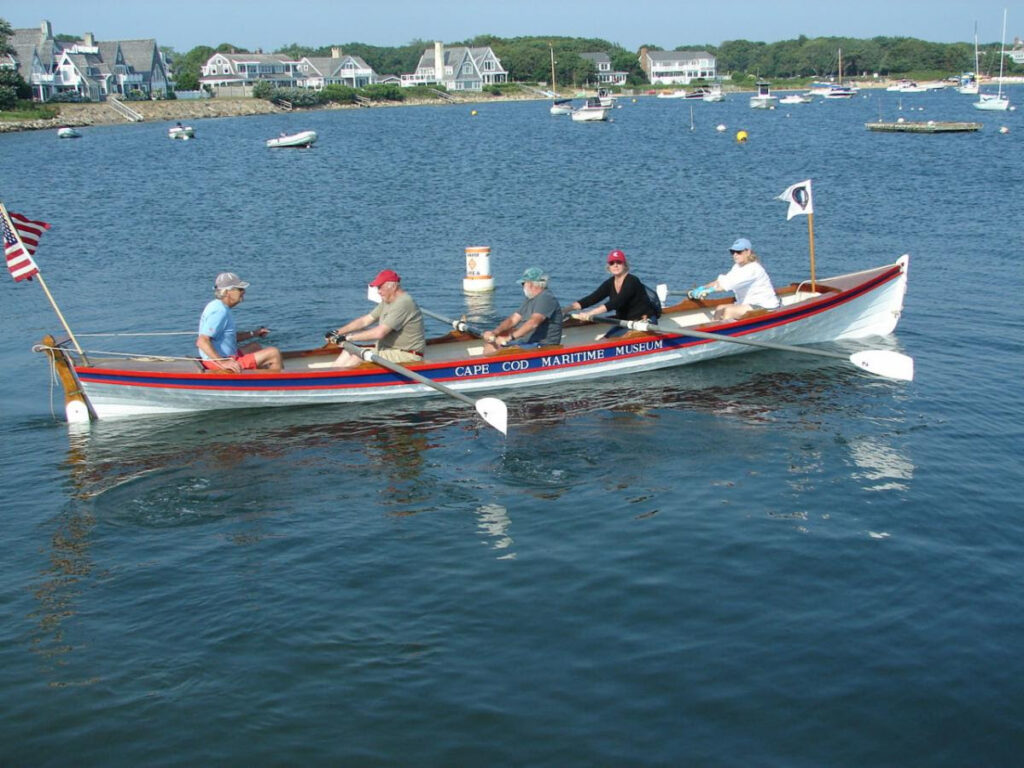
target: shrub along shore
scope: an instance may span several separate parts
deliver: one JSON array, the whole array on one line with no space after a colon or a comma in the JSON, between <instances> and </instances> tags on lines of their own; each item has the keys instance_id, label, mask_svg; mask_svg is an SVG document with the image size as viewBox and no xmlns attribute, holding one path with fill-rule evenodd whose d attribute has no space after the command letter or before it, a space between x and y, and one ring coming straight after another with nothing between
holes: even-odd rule
<instances>
[{"instance_id":1,"label":"shrub along shore","mask_svg":"<svg viewBox=\"0 0 1024 768\"><path fill-rule=\"evenodd\" d=\"M193 100L132 101L125 103L143 116L145 122L176 121L184 122L207 118L232 117L267 114L283 114L289 110L267 100L254 98L212 98ZM54 129L64 126L76 127L127 123L127 119L105 102L90 103L52 103L47 106L58 110L57 116L48 119L8 120L0 112L0 132ZM454 94L450 99L410 99L402 101L389 101L373 102L368 108L420 105L452 105L514 100L537 100L543 98L532 93L518 92L500 95L480 94ZM292 112L365 108L352 104L330 103L311 107L296 107Z\"/></svg>"}]
</instances>

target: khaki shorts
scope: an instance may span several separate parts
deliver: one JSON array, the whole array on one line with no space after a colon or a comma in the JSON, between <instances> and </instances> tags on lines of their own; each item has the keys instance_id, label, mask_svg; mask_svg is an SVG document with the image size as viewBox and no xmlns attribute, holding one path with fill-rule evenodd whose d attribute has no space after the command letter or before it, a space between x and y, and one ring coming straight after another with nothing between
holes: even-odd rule
<instances>
[{"instance_id":1,"label":"khaki shorts","mask_svg":"<svg viewBox=\"0 0 1024 768\"><path fill-rule=\"evenodd\" d=\"M387 349L379 350L375 352L378 356L388 361L402 364L409 363L419 363L423 362L423 357L414 353L399 349Z\"/></svg>"}]
</instances>

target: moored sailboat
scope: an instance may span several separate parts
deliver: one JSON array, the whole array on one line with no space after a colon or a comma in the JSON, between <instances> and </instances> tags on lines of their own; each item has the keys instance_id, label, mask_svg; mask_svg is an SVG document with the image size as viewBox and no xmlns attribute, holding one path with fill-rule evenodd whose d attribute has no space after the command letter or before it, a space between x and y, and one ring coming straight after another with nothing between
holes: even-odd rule
<instances>
[{"instance_id":1,"label":"moored sailboat","mask_svg":"<svg viewBox=\"0 0 1024 768\"><path fill-rule=\"evenodd\" d=\"M979 93L979 100L972 105L977 109L987 111L1006 111L1010 108L1009 99L1003 96L1003 78L1005 51L1005 44L1007 12L1004 7L1004 14L1000 55L1000 62L997 94Z\"/></svg>"}]
</instances>

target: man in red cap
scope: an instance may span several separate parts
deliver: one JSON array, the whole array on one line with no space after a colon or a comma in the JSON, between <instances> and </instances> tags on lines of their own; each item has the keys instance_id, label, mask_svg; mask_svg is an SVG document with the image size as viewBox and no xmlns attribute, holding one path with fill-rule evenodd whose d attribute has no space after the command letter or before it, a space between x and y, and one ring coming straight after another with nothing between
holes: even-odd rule
<instances>
[{"instance_id":1,"label":"man in red cap","mask_svg":"<svg viewBox=\"0 0 1024 768\"><path fill-rule=\"evenodd\" d=\"M421 311L411 296L401 288L399 275L391 269L384 269L375 277L370 286L377 288L382 300L370 313L355 319L337 329L326 334L327 340L336 343L346 340L351 342L376 341L375 353L381 357L392 362L403 364L422 362L425 345L425 334ZM346 368L358 366L363 360L344 349L335 362L336 366Z\"/></svg>"}]
</instances>

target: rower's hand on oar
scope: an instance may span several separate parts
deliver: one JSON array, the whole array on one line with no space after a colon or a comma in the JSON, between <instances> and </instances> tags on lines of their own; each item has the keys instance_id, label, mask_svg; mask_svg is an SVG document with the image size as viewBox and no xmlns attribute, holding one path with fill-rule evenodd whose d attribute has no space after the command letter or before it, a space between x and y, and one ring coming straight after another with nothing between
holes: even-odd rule
<instances>
[{"instance_id":1,"label":"rower's hand on oar","mask_svg":"<svg viewBox=\"0 0 1024 768\"><path fill-rule=\"evenodd\" d=\"M711 288L706 285L702 285L690 290L687 294L688 298L695 300L699 300L702 299L711 293Z\"/></svg>"},{"instance_id":2,"label":"rower's hand on oar","mask_svg":"<svg viewBox=\"0 0 1024 768\"><path fill-rule=\"evenodd\" d=\"M347 338L345 334L340 334L333 330L328 330L325 334L325 341L334 344L339 345Z\"/></svg>"}]
</instances>

